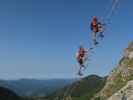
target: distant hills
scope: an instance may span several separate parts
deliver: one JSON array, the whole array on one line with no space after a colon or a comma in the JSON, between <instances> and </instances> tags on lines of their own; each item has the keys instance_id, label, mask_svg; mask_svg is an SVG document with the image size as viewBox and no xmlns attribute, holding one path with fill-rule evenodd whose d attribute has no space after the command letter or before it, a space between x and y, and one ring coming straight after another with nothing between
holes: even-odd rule
<instances>
[{"instance_id":1,"label":"distant hills","mask_svg":"<svg viewBox=\"0 0 133 100\"><path fill-rule=\"evenodd\" d=\"M62 88L67 85L71 84L74 80L72 79L49 79L45 80L29 79L21 79L19 80L0 80L0 86L11 89L11 90L15 91L18 95L23 96L42 96L42 95L44 96L50 94L56 90Z\"/></svg>"},{"instance_id":2,"label":"distant hills","mask_svg":"<svg viewBox=\"0 0 133 100\"><path fill-rule=\"evenodd\" d=\"M88 100L94 96L94 94L98 93L103 87L105 85L106 77L103 78L96 75L91 75L87 77L86 77L81 80L78 81L77 79L58 79L42 80L30 79L12 80L1 80L0 82L0 86L8 88L13 91L14 95L17 97L21 96L21 100L59 100L66 99L71 97L72 99L73 100L84 100L82 99ZM15 93L17 93L19 96L16 95ZM20 98L19 99L16 100L20 100ZM15 100L17 99L12 99ZM4 100L3 98L2 100ZM12 100L11 98L10 100ZM1 100L1 97L0 99Z\"/></svg>"}]
</instances>

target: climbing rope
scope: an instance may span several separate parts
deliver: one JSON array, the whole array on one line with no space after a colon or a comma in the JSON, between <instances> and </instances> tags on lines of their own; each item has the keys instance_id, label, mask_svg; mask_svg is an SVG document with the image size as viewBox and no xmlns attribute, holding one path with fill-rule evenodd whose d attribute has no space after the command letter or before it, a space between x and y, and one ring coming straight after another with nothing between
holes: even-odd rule
<instances>
[{"instance_id":1,"label":"climbing rope","mask_svg":"<svg viewBox=\"0 0 133 100\"><path fill-rule=\"evenodd\" d=\"M112 2L112 4L109 10L105 16L104 18L103 16L103 20L108 24L110 23L111 19L113 16L115 12L118 7L118 5L120 1L121 0L111 0Z\"/></svg>"}]
</instances>

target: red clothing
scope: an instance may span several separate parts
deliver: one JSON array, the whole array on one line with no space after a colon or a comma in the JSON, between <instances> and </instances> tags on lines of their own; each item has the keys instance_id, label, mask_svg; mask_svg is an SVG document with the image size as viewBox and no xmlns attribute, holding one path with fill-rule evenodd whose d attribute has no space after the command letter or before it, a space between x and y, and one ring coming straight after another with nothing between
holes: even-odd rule
<instances>
[{"instance_id":1,"label":"red clothing","mask_svg":"<svg viewBox=\"0 0 133 100\"><path fill-rule=\"evenodd\" d=\"M97 18L95 16L92 20L91 24L91 28L93 32L98 32L98 25Z\"/></svg>"},{"instance_id":2,"label":"red clothing","mask_svg":"<svg viewBox=\"0 0 133 100\"><path fill-rule=\"evenodd\" d=\"M80 48L78 52L78 56L77 57L78 61L82 60L85 55L86 51L84 48Z\"/></svg>"}]
</instances>

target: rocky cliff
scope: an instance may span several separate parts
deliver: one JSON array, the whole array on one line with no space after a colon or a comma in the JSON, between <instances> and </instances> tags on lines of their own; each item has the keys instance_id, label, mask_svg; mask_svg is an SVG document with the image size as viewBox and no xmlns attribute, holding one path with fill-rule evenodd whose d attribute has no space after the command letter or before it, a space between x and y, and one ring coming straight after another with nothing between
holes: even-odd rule
<instances>
[{"instance_id":1,"label":"rocky cliff","mask_svg":"<svg viewBox=\"0 0 133 100\"><path fill-rule=\"evenodd\" d=\"M125 49L124 52L123 56L119 62L116 68L114 68L108 76L106 83L103 89L97 94L96 94L94 98L91 99L93 100L122 100L120 99L122 97L121 95L120 97L119 99L115 99L118 97L116 96L117 94L120 95L119 92L123 88L124 91L125 87L127 87L133 86L133 81L130 80L133 80L133 42L132 42L127 46L129 47ZM133 93L132 87L131 89L126 90L131 92L129 94L129 96L132 92ZM133 100L133 97L133 96L130 96L131 99L129 100ZM130 86L128 85L131 84ZM122 95L123 93L120 94ZM125 100L127 99L122 99ZM129 82L130 81L132 82ZM127 86L126 85L127 83Z\"/></svg>"}]
</instances>

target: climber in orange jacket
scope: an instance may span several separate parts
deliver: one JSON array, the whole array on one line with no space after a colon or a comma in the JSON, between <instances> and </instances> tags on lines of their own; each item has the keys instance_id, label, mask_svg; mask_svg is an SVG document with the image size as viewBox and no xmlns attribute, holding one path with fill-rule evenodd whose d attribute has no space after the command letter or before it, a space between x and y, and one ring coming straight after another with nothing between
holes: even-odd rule
<instances>
[{"instance_id":1,"label":"climber in orange jacket","mask_svg":"<svg viewBox=\"0 0 133 100\"><path fill-rule=\"evenodd\" d=\"M104 29L103 28L103 24L99 22L98 21L96 16L93 16L90 27L92 31L92 36L93 44L96 45L98 44L97 37L97 33L101 33L99 35L99 37L103 38L104 37L103 33Z\"/></svg>"}]
</instances>

